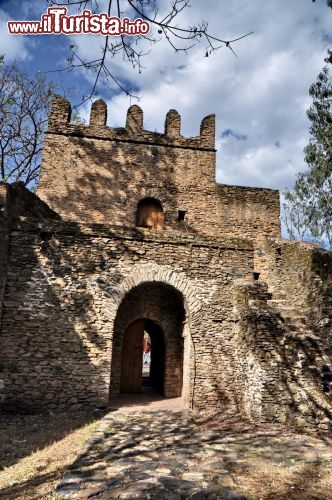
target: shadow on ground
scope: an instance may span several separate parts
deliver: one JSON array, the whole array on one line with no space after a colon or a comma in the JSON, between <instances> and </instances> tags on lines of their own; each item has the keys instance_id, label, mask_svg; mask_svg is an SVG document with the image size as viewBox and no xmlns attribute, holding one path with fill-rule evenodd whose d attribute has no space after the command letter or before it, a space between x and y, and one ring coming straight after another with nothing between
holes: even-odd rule
<instances>
[{"instance_id":1,"label":"shadow on ground","mask_svg":"<svg viewBox=\"0 0 332 500\"><path fill-rule=\"evenodd\" d=\"M113 498L168 499L233 499L250 498L273 499L332 499L332 491L328 485L332 462L330 442L307 435L296 434L290 429L270 425L256 426L237 415L227 415L223 414L205 415L156 409L155 411L127 411L123 410L112 411L103 418L98 431L88 445L86 450L73 464L56 490L61 498L89 498L108 499Z\"/></svg>"}]
</instances>

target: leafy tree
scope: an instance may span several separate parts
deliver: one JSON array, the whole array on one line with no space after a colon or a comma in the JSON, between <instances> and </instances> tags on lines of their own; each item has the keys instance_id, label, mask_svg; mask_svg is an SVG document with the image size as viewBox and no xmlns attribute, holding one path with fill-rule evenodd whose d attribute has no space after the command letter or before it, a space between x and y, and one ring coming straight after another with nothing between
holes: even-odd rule
<instances>
[{"instance_id":1,"label":"leafy tree","mask_svg":"<svg viewBox=\"0 0 332 500\"><path fill-rule=\"evenodd\" d=\"M98 82L102 77L112 82L128 95L135 97L127 82L121 80L114 70L114 65L110 60L119 54L140 73L143 69L142 58L150 52L146 48L155 44L164 37L175 51L188 53L197 43L203 43L202 53L206 58L222 47L230 49L236 57L233 47L235 43L253 33L252 32L230 39L225 39L209 32L208 23L204 21L192 26L185 26L177 24L177 19L180 13L190 6L190 0L169 0L169 2L154 0L107 0L102 3L103 11L110 17L114 16L120 18L127 17L132 20L140 18L148 22L151 28L150 33L133 36L120 35L116 37L104 36L100 53L95 59L85 59L78 53L77 48L74 44L70 45L70 55L68 59L68 70L82 68L93 71L95 75L91 91L83 100L84 103L96 94ZM70 15L77 14L87 8L95 13L100 13L101 9L98 0L46 0L50 6L60 6L70 8Z\"/></svg>"},{"instance_id":2,"label":"leafy tree","mask_svg":"<svg viewBox=\"0 0 332 500\"><path fill-rule=\"evenodd\" d=\"M298 174L294 188L285 194L285 221L290 237L299 237L320 243L332 249L332 77L331 73L332 57L332 49L325 60L327 64L318 76L317 80L310 88L309 92L313 99L313 102L307 113L311 123L310 131L311 137L309 143L305 149L305 160L309 167L307 171Z\"/></svg>"},{"instance_id":3,"label":"leafy tree","mask_svg":"<svg viewBox=\"0 0 332 500\"><path fill-rule=\"evenodd\" d=\"M332 8L332 0L326 0L326 3L328 7ZM312 0L314 2L317 0Z\"/></svg>"},{"instance_id":4,"label":"leafy tree","mask_svg":"<svg viewBox=\"0 0 332 500\"><path fill-rule=\"evenodd\" d=\"M35 184L39 173L44 135L47 127L47 119L52 95L55 89L54 84L46 82L45 78L41 73L32 77L20 70L15 64L7 66L1 56L0 64L0 180L7 182L23 181L29 188Z\"/></svg>"}]
</instances>

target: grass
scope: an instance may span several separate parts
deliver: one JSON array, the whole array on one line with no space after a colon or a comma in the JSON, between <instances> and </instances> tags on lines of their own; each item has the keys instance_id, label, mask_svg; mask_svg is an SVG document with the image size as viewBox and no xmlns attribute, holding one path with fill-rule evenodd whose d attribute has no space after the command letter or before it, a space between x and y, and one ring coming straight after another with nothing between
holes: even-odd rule
<instances>
[{"instance_id":1,"label":"grass","mask_svg":"<svg viewBox=\"0 0 332 500\"><path fill-rule=\"evenodd\" d=\"M75 412L70 414L64 413L57 415L0 415L0 440L1 444L0 457L0 498L8 500L30 500L43 499L48 500L57 498L52 492L67 468L83 448L86 441L94 432L96 425L96 415L88 412Z\"/></svg>"},{"instance_id":2,"label":"grass","mask_svg":"<svg viewBox=\"0 0 332 500\"><path fill-rule=\"evenodd\" d=\"M236 489L245 493L248 498L260 500L332 500L332 485L331 468L326 467L325 464L309 465L299 461L290 468L287 461L279 464L272 463L264 457L259 456L259 452L255 456L248 451L241 457L249 467L242 468L240 463L236 462L229 463L227 467L231 472L236 485Z\"/></svg>"}]
</instances>

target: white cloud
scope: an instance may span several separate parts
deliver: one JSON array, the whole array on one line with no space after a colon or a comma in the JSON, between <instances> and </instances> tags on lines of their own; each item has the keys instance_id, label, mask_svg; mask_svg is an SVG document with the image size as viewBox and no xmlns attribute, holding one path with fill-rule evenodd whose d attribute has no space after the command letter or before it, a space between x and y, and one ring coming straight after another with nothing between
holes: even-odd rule
<instances>
[{"instance_id":1,"label":"white cloud","mask_svg":"<svg viewBox=\"0 0 332 500\"><path fill-rule=\"evenodd\" d=\"M11 20L7 13L0 9L0 27L1 39L0 54L5 56L5 62L12 62L16 60L22 60L28 57L29 53L28 48L28 41L27 37L10 35L7 28L7 21Z\"/></svg>"}]
</instances>

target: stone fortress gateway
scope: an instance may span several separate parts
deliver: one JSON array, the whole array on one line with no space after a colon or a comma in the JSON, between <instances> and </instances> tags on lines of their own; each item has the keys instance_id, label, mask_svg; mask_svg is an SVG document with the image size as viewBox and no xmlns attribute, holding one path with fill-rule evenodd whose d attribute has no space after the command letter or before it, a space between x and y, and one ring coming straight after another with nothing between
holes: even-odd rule
<instances>
[{"instance_id":1,"label":"stone fortress gateway","mask_svg":"<svg viewBox=\"0 0 332 500\"><path fill-rule=\"evenodd\" d=\"M167 114L164 133L144 131L142 110L136 105L129 107L125 129L106 127L107 108L101 99L92 105L89 125L70 124L70 104L64 98L56 97L52 106L37 197L19 184L0 184L0 402L5 410L30 409L58 410L107 405L110 398L122 392L140 392L142 381L142 342L144 329L151 337L151 383L165 398L182 397L187 408L232 409L258 421L278 421L327 430L331 428L332 405L327 376L332 368L331 345L332 306L332 254L314 245L280 239L279 193L274 190L223 185L215 183L215 135L213 114L202 120L199 137L185 138L180 134L180 115L173 109Z\"/></svg>"}]
</instances>

